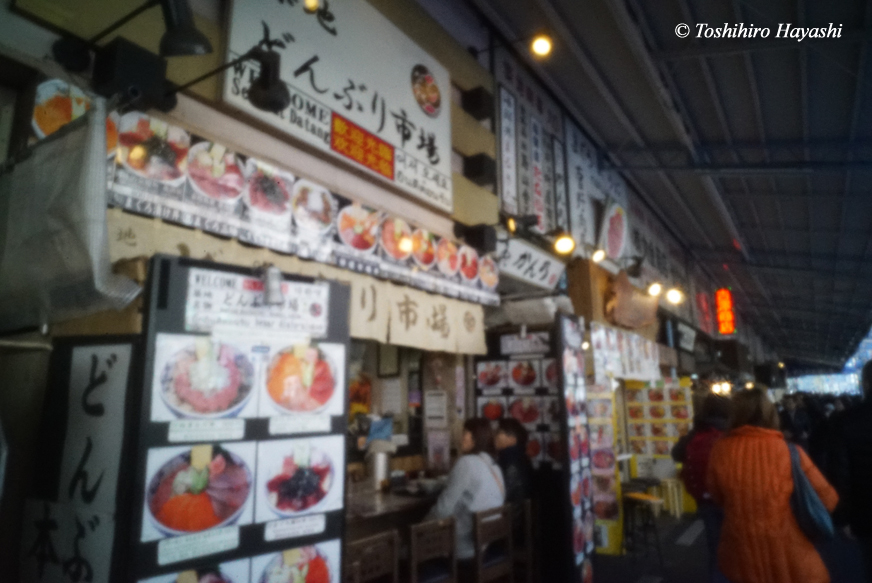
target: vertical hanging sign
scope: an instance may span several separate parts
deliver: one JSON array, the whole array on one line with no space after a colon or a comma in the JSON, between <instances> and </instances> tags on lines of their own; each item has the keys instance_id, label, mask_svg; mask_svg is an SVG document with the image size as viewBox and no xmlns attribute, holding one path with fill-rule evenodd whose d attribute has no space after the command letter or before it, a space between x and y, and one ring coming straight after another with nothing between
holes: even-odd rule
<instances>
[{"instance_id":1,"label":"vertical hanging sign","mask_svg":"<svg viewBox=\"0 0 872 583\"><path fill-rule=\"evenodd\" d=\"M530 211L531 203L531 192L530 171L531 165L530 142L529 114L528 110L524 104L520 102L519 107L518 128L518 186L519 186L518 197L519 208L520 214L526 214Z\"/></svg>"},{"instance_id":2,"label":"vertical hanging sign","mask_svg":"<svg viewBox=\"0 0 872 583\"><path fill-rule=\"evenodd\" d=\"M589 170L589 145L577 126L566 117L565 124L565 130L567 141L567 150L566 154L569 224L569 229L579 248L583 248L583 244L592 245L594 229L592 223L593 219L586 187Z\"/></svg>"},{"instance_id":3,"label":"vertical hanging sign","mask_svg":"<svg viewBox=\"0 0 872 583\"><path fill-rule=\"evenodd\" d=\"M555 137L552 139L553 159L553 169L555 222L555 226L565 231L570 232L570 227L569 212L567 206L566 171L564 148L563 144ZM581 239L574 237L577 243L581 243Z\"/></svg>"},{"instance_id":4,"label":"vertical hanging sign","mask_svg":"<svg viewBox=\"0 0 872 583\"><path fill-rule=\"evenodd\" d=\"M543 161L542 130L541 123L535 116L530 116L530 132L532 179L531 206L528 208L529 214L535 214L538 218L537 228L542 233L546 233L549 229L545 206L545 199L543 169Z\"/></svg>"},{"instance_id":5,"label":"vertical hanging sign","mask_svg":"<svg viewBox=\"0 0 872 583\"><path fill-rule=\"evenodd\" d=\"M736 332L735 321L735 317L733 305L733 300L731 292L727 287L716 290L715 299L718 328L718 332L723 335L731 335Z\"/></svg>"},{"instance_id":6,"label":"vertical hanging sign","mask_svg":"<svg viewBox=\"0 0 872 583\"><path fill-rule=\"evenodd\" d=\"M518 215L517 158L517 150L516 135L517 131L516 110L516 100L510 92L501 86L500 91L500 153L501 171L500 178L501 182L500 187L501 206L504 213L511 215Z\"/></svg>"}]
</instances>

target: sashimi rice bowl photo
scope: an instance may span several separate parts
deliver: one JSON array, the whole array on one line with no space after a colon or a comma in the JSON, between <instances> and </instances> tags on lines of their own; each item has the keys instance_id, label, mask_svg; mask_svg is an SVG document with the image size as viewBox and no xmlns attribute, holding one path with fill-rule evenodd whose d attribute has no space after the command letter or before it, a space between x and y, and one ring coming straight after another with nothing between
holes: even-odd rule
<instances>
[{"instance_id":1,"label":"sashimi rice bowl photo","mask_svg":"<svg viewBox=\"0 0 872 583\"><path fill-rule=\"evenodd\" d=\"M152 520L159 530L168 535L188 534L230 524L237 520L250 493L252 480L251 471L240 457L216 445L197 445L167 461L151 478L146 493L147 506Z\"/></svg>"},{"instance_id":2,"label":"sashimi rice bowl photo","mask_svg":"<svg viewBox=\"0 0 872 583\"><path fill-rule=\"evenodd\" d=\"M267 391L274 404L284 412L315 412L323 409L335 392L335 366L327 360L325 353L315 345L303 343L282 350L273 357L268 369L267 382Z\"/></svg>"},{"instance_id":3,"label":"sashimi rice bowl photo","mask_svg":"<svg viewBox=\"0 0 872 583\"><path fill-rule=\"evenodd\" d=\"M271 470L269 475L272 476L266 485L267 499L272 510L282 516L290 516L313 508L323 500L333 484L334 472L331 460L322 450L313 447L307 442L301 441L286 455L282 458L280 466Z\"/></svg>"},{"instance_id":4,"label":"sashimi rice bowl photo","mask_svg":"<svg viewBox=\"0 0 872 583\"><path fill-rule=\"evenodd\" d=\"M330 567L326 559L315 546L308 546L285 551L273 558L264 570L258 583L331 583Z\"/></svg>"},{"instance_id":5,"label":"sashimi rice bowl photo","mask_svg":"<svg viewBox=\"0 0 872 583\"><path fill-rule=\"evenodd\" d=\"M165 404L176 416L194 418L216 418L236 415L251 398L254 372L251 361L235 347L222 343L214 343L208 336L196 339L191 345L174 354L166 365L161 376L161 396Z\"/></svg>"}]
</instances>

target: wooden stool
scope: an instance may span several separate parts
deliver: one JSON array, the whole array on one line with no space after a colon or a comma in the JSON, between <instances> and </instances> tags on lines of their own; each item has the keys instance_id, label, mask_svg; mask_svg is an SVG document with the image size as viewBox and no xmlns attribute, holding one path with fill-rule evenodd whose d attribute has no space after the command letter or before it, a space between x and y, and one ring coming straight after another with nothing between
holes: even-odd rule
<instances>
[{"instance_id":1,"label":"wooden stool","mask_svg":"<svg viewBox=\"0 0 872 583\"><path fill-rule=\"evenodd\" d=\"M399 551L398 534L396 529L388 532L356 541L346 545L344 583L365 583L376 580L383 580L398 583L398 559Z\"/></svg>"},{"instance_id":2,"label":"wooden stool","mask_svg":"<svg viewBox=\"0 0 872 583\"><path fill-rule=\"evenodd\" d=\"M457 574L455 548L455 522L453 517L416 524L411 527L410 560L410 583L455 583L457 579Z\"/></svg>"},{"instance_id":3,"label":"wooden stool","mask_svg":"<svg viewBox=\"0 0 872 583\"><path fill-rule=\"evenodd\" d=\"M513 534L512 527L512 508L510 504L474 514L474 527L473 531L475 548L475 562L476 583L486 583L499 580L513 580L514 566Z\"/></svg>"},{"instance_id":4,"label":"wooden stool","mask_svg":"<svg viewBox=\"0 0 872 583\"><path fill-rule=\"evenodd\" d=\"M661 483L666 509L673 517L680 519L683 512L683 496L682 485L679 479L663 479Z\"/></svg>"}]
</instances>

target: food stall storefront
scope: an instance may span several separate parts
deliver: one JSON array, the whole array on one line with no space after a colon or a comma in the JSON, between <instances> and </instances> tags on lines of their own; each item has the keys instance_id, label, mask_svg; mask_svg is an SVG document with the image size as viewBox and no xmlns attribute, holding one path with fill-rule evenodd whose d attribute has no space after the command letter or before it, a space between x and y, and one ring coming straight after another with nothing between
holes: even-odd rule
<instances>
[{"instance_id":1,"label":"food stall storefront","mask_svg":"<svg viewBox=\"0 0 872 583\"><path fill-rule=\"evenodd\" d=\"M496 260L454 237L454 222L496 223L494 196L451 168L451 155L493 151L493 135L450 101L453 86L470 88L491 82L460 46L428 33L426 43L453 67L450 72L366 2L333 7L334 26L343 28L338 43L319 17L292 18L293 32L276 29L291 8L235 2L228 18L227 51L231 58L262 42L269 21L273 38L319 49L314 60L284 53L281 74L291 93L289 107L279 116L253 109L244 89L259 73L248 61L225 75L222 106L180 95L172 112L124 110L102 119L104 100L84 90L88 81L65 75L40 79L31 89L35 98L31 157L18 159L3 178L32 179L48 157L80 150L91 190L108 181L108 212L101 196L85 205L93 238L94 280L103 280L101 307L126 306L87 315L88 305L75 305L59 319L41 303L45 296L27 298L25 284L13 289L22 309L4 313L5 330L49 323L56 342L53 356L27 365L49 370L53 380L45 395L61 403L42 422L62 421L46 440L56 455L40 472L46 482L3 529L4 540L38 538L41 519L56 521L59 554L87 559L94 581L109 581L110 572L124 573L123 580L176 580L207 564L220 564L238 582L305 558L338 582L343 539L380 529L378 521L409 523L394 516L422 502L380 493L366 481L349 484L361 469L360 443L347 435L348 423L364 412L394 419L390 441L400 448L390 468L406 472L445 471L466 411L470 356L485 353L483 306L498 303ZM23 547L22 577L62 576L63 564L43 561ZM124 399L100 403L100 425L86 425L66 403L85 403L85 422L96 412L96 388L111 386ZM358 57L365 37L385 40L378 61ZM321 475L320 488L292 495L294 480L303 475ZM429 21L418 12L392 15L395 22L419 28ZM88 541L76 534L88 509ZM3 354L4 363L21 367L23 358ZM79 453L68 456L57 447L65 442ZM216 521L206 510L221 501ZM68 469L60 458L82 463Z\"/></svg>"}]
</instances>

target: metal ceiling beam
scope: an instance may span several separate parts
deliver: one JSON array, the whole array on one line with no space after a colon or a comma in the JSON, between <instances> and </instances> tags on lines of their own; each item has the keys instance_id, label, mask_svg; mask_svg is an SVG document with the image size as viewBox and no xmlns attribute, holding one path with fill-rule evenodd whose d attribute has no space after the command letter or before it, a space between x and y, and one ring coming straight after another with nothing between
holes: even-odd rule
<instances>
[{"instance_id":1,"label":"metal ceiling beam","mask_svg":"<svg viewBox=\"0 0 872 583\"><path fill-rule=\"evenodd\" d=\"M823 261L829 263L838 263L836 262L871 264L869 258L861 255L848 255L842 256L834 254L821 254L772 250L753 248L749 250L756 257L760 259L769 259L778 258L790 261ZM709 249L694 247L692 251L702 257L729 264L743 264L738 253L735 249ZM836 234L836 231L824 231L820 232L808 231L810 235L815 236L821 233L828 234ZM799 231L804 233L807 231Z\"/></svg>"},{"instance_id":2,"label":"metal ceiling beam","mask_svg":"<svg viewBox=\"0 0 872 583\"><path fill-rule=\"evenodd\" d=\"M799 351L787 351L782 354L783 358L800 360L804 363L806 362L828 366L838 369L842 369L844 363L840 360L835 360L823 358L813 353L806 353Z\"/></svg>"},{"instance_id":3,"label":"metal ceiling beam","mask_svg":"<svg viewBox=\"0 0 872 583\"><path fill-rule=\"evenodd\" d=\"M847 200L868 200L872 199L872 193L866 192L855 192L846 194L842 192L833 193L813 192L786 192L780 190L777 192L754 192L728 191L723 194L730 198L740 198L744 197L758 199L772 198L787 199L820 199L836 201Z\"/></svg>"},{"instance_id":4,"label":"metal ceiling beam","mask_svg":"<svg viewBox=\"0 0 872 583\"><path fill-rule=\"evenodd\" d=\"M842 173L850 171L872 171L872 161L866 160L847 162L829 162L825 161L792 163L782 163L778 162L770 163L722 164L687 164L679 165L659 164L641 165L635 164L618 166L614 169L624 172L646 172L691 173L701 175L739 176L776 175L788 175L822 173Z\"/></svg>"},{"instance_id":5,"label":"metal ceiling beam","mask_svg":"<svg viewBox=\"0 0 872 583\"><path fill-rule=\"evenodd\" d=\"M661 50L656 52L652 55L655 60L665 62L688 60L701 58L730 56L756 52L779 50L796 50L801 49L803 45L824 45L828 43L854 43L863 42L872 39L872 31L860 29L847 31L843 30L839 39L804 39L801 44L794 39L757 39L746 41L735 40L677 49ZM690 32L693 37L696 33L695 26Z\"/></svg>"},{"instance_id":6,"label":"metal ceiling beam","mask_svg":"<svg viewBox=\"0 0 872 583\"><path fill-rule=\"evenodd\" d=\"M827 150L841 153L872 148L872 139L859 139L854 141L838 139L803 139L801 140L772 140L765 143L744 141L722 142L702 142L695 146L698 150L714 153L735 152L750 153L771 152L801 152L806 149L819 150ZM616 145L607 147L607 151L617 154L640 154L650 152L657 154L674 153L688 153L688 148L684 143L666 142L650 144L644 148L632 145Z\"/></svg>"}]
</instances>

